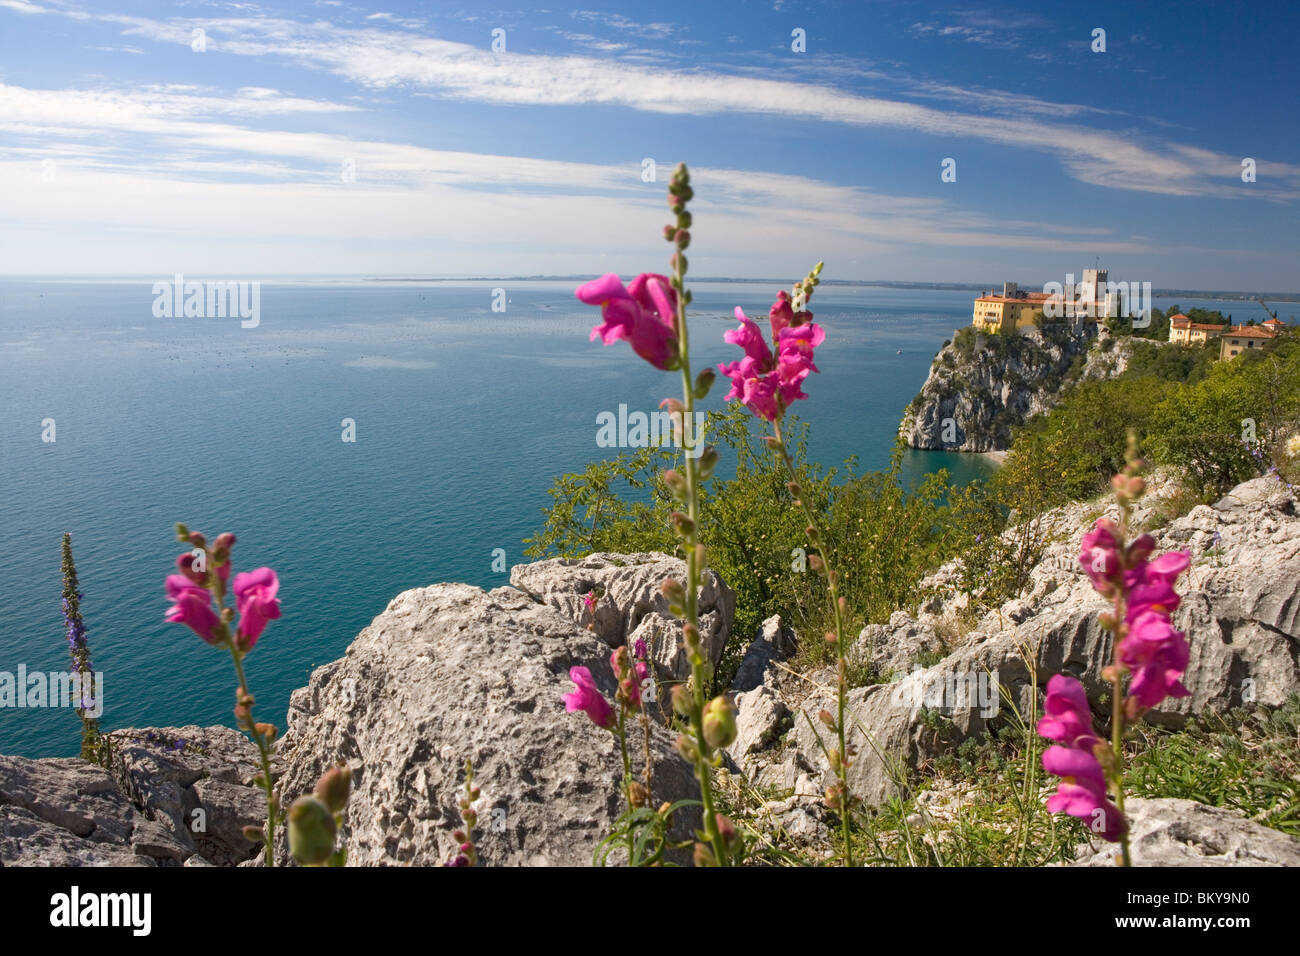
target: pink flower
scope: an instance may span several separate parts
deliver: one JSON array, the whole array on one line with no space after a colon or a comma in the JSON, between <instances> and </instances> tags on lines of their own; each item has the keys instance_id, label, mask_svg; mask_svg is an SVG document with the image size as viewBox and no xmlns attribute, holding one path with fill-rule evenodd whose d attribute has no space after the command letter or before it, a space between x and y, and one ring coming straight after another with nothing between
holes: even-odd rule
<instances>
[{"instance_id":1,"label":"pink flower","mask_svg":"<svg viewBox=\"0 0 1300 956\"><path fill-rule=\"evenodd\" d=\"M778 383L771 374L756 375L750 374L744 366L753 361L747 357L737 363L719 365L719 371L732 378L732 388L724 398L729 401L737 398L756 415L769 421L775 421L781 413L777 400Z\"/></svg>"},{"instance_id":2,"label":"pink flower","mask_svg":"<svg viewBox=\"0 0 1300 956\"><path fill-rule=\"evenodd\" d=\"M802 325L812 320L812 313L805 311L797 313L793 311L792 301L789 293L784 290L780 290L777 295L777 299L769 311L769 319L772 336L774 340L778 338L782 330L788 327Z\"/></svg>"},{"instance_id":3,"label":"pink flower","mask_svg":"<svg viewBox=\"0 0 1300 956\"><path fill-rule=\"evenodd\" d=\"M738 345L743 349L746 355L753 363L752 367L760 374L772 368L772 354L757 324L746 317L741 307L735 307L734 314L741 324L738 329L726 332L723 337L726 343Z\"/></svg>"},{"instance_id":4,"label":"pink flower","mask_svg":"<svg viewBox=\"0 0 1300 956\"><path fill-rule=\"evenodd\" d=\"M1049 812L1063 812L1081 819L1106 840L1116 842L1126 829L1120 811L1108 799L1104 772L1096 754L1096 748L1104 745L1093 732L1091 711L1082 685L1076 680L1058 674L1049 679L1043 717L1038 724L1038 734L1063 744L1046 748L1041 761L1045 770L1062 778L1057 791L1046 803Z\"/></svg>"},{"instance_id":5,"label":"pink flower","mask_svg":"<svg viewBox=\"0 0 1300 956\"><path fill-rule=\"evenodd\" d=\"M1165 554L1153 561L1143 561L1125 573L1124 577L1127 599L1126 619L1131 623L1146 611L1154 611L1168 616L1179 606L1181 599L1173 587L1174 582L1189 565L1191 556L1188 552L1178 551Z\"/></svg>"},{"instance_id":6,"label":"pink flower","mask_svg":"<svg viewBox=\"0 0 1300 956\"><path fill-rule=\"evenodd\" d=\"M732 388L725 398L729 401L738 399L756 415L770 421L776 421L793 401L807 398L800 385L810 372L818 371L812 360L814 348L824 342L825 334L821 327L810 323L793 327L780 325L789 306L783 299L773 306L773 327L777 345L777 354L775 358L756 324L745 316L742 309L738 307L734 311L741 324L739 328L724 334L724 341L744 348L745 356L736 362L719 364L718 370L732 380ZM812 315L800 312L795 318Z\"/></svg>"},{"instance_id":7,"label":"pink flower","mask_svg":"<svg viewBox=\"0 0 1300 956\"><path fill-rule=\"evenodd\" d=\"M612 728L614 721L613 709L596 687L588 668L574 665L569 672L570 679L576 686L576 690L563 696L568 712L584 711L597 726L607 729Z\"/></svg>"},{"instance_id":8,"label":"pink flower","mask_svg":"<svg viewBox=\"0 0 1300 956\"><path fill-rule=\"evenodd\" d=\"M626 289L616 274L609 273L578 288L575 293L583 303L601 306L603 324L593 328L590 339L600 337L606 346L623 338L628 341L636 354L661 370L672 370L679 365L679 348L675 327L677 301L676 293L665 276L654 274L639 274Z\"/></svg>"},{"instance_id":9,"label":"pink flower","mask_svg":"<svg viewBox=\"0 0 1300 956\"><path fill-rule=\"evenodd\" d=\"M253 648L269 620L278 619L281 615L277 594L278 590L278 578L272 569L264 567L250 572L241 573L235 576L233 588L240 620L237 636L237 643L241 650L248 651Z\"/></svg>"},{"instance_id":10,"label":"pink flower","mask_svg":"<svg viewBox=\"0 0 1300 956\"><path fill-rule=\"evenodd\" d=\"M1104 595L1109 595L1120 576L1121 565L1115 533L1116 529L1114 523L1107 518L1097 519L1093 530L1084 535L1082 539L1079 560L1097 590Z\"/></svg>"},{"instance_id":11,"label":"pink flower","mask_svg":"<svg viewBox=\"0 0 1300 956\"><path fill-rule=\"evenodd\" d=\"M204 588L199 586L185 576L177 574L166 576L165 587L167 595L174 603L165 616L165 621L183 623L189 627L208 644L218 644L218 629L220 621L212 606L212 595Z\"/></svg>"},{"instance_id":12,"label":"pink flower","mask_svg":"<svg viewBox=\"0 0 1300 956\"><path fill-rule=\"evenodd\" d=\"M1165 615L1153 610L1145 610L1134 619L1127 635L1120 643L1117 656L1134 673L1127 692L1144 709L1154 707L1167 697L1186 697L1190 692L1179 682L1189 662L1189 650L1182 633L1174 629Z\"/></svg>"}]
</instances>

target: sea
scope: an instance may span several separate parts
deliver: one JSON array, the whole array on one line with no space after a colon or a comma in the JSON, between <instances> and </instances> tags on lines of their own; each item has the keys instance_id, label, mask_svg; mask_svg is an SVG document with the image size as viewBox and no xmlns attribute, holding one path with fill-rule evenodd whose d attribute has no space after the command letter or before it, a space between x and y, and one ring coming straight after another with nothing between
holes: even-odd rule
<instances>
[{"instance_id":1,"label":"sea","mask_svg":"<svg viewBox=\"0 0 1300 956\"><path fill-rule=\"evenodd\" d=\"M236 533L235 571L270 566L279 575L282 618L271 623L245 664L258 718L283 725L290 693L318 666L340 657L351 640L403 590L452 580L489 588L508 583L508 567L525 561L523 540L541 528L553 478L614 453L597 442L599 415L654 410L662 398L680 394L680 376L656 371L620 343L607 347L587 339L599 313L574 299L574 280L400 280L267 278L260 280L257 325L236 317L170 317L158 308L157 276L130 279L0 279L0 740L0 753L33 757L75 755L81 724L70 708L2 706L4 679L66 671L69 659L61 605L60 541L71 533L93 665L104 676L102 728L230 724L235 682L228 653L207 646L183 625L166 623L163 583L181 549L172 531L179 520L209 535ZM925 380L933 354L970 318L973 291L822 284L812 309L828 335L797 412L811 424L810 456L829 466L855 455L863 469L886 466L902 411ZM705 282L692 285L692 350L696 368L735 358L738 349L721 341L737 305L762 323L777 287L772 283ZM983 456L912 450L903 463L907 482L944 467L958 483L988 476L996 466ZM727 384L721 379L702 407L721 408Z\"/></svg>"}]
</instances>

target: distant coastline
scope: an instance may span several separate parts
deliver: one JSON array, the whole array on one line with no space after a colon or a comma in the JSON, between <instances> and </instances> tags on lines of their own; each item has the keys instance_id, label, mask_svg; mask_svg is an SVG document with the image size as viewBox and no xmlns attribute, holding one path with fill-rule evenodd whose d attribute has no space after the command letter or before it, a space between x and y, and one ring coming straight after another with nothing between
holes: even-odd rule
<instances>
[{"instance_id":1,"label":"distant coastline","mask_svg":"<svg viewBox=\"0 0 1300 956\"><path fill-rule=\"evenodd\" d=\"M406 276L314 274L242 274L241 279L290 284L309 284L315 282L330 282L340 284L476 282L560 281L581 283L589 280L592 275L430 276ZM1300 292L1152 288L1153 297L1253 302L1259 297L1273 302L1300 303ZM1001 286L1001 278L995 282L933 282L878 280L822 279L820 285L847 287L876 287L902 290L967 291L979 293ZM91 274L0 274L0 281L114 283L157 280L158 274ZM791 281L789 277L696 277L693 282L724 284L767 284L786 285ZM1022 287L1030 288L1034 283L1022 283Z\"/></svg>"}]
</instances>

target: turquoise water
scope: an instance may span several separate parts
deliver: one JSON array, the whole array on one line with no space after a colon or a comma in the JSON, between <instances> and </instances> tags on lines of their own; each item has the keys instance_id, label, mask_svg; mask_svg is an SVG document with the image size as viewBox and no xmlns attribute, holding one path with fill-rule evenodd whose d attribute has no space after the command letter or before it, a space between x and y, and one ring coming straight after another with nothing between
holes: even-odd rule
<instances>
[{"instance_id":1,"label":"turquoise water","mask_svg":"<svg viewBox=\"0 0 1300 956\"><path fill-rule=\"evenodd\" d=\"M72 532L93 661L105 677L103 726L230 723L233 685L231 662L180 625L165 624L162 582L179 550L171 529L178 519L205 533L236 532L236 570L271 565L280 575L283 619L272 623L247 664L259 716L282 725L289 695L317 666L340 656L354 636L403 589L454 579L493 588L509 578L492 570L492 549L504 548L508 565L523 561L521 540L539 528L551 478L608 454L596 445L596 414L625 404L648 412L678 388L678 377L655 372L621 344L607 348L586 340L597 313L573 300L571 282L262 283L259 327L246 330L233 318L155 319L151 278L116 283L0 281L0 515L0 671L59 672L68 666L60 603L59 540ZM814 311L829 333L800 413L814 426L810 453L829 464L856 453L866 468L885 464L902 410L924 381L933 353L969 317L971 293L821 286ZM735 304L764 317L775 288L721 283L694 286L693 346L698 363L732 359L736 349L721 342ZM0 753L40 756L76 754L79 724L71 710L0 708ZM910 476L949 466L961 481L990 472L981 457L915 451L906 460ZM492 312L492 287L507 289L507 311ZM345 417L356 421L356 442L341 441ZM55 442L41 442L44 419L55 421ZM705 407L720 407L725 388L715 388Z\"/></svg>"}]
</instances>

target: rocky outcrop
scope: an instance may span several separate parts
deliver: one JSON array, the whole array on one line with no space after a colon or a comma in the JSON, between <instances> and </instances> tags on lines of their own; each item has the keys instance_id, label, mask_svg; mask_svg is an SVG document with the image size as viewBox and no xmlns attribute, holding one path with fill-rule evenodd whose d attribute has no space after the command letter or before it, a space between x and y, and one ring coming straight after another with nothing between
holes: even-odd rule
<instances>
[{"instance_id":1,"label":"rocky outcrop","mask_svg":"<svg viewBox=\"0 0 1300 956\"><path fill-rule=\"evenodd\" d=\"M338 759L351 765L355 789L342 828L350 865L437 865L456 855L452 832L460 825L457 802L463 792L465 762L473 762L475 785L480 788L478 851L482 865L591 865L595 849L621 811L621 762L612 733L596 727L583 713L566 713L561 696L574 688L568 677L572 665L586 666L607 698L615 691L609 644L568 616L516 590L503 587L489 594L468 585L443 584L402 593L358 636L341 659L315 670L308 685L293 694L287 730L279 749L283 767L279 785L286 801L311 791L319 774ZM672 748L673 733L651 722L655 804L698 796L690 766ZM676 837L687 837L694 821L680 812ZM615 575L600 576L612 593L624 594ZM642 753L641 729L633 728L634 756ZM637 626L620 616L617 634ZM531 584L554 578L523 574Z\"/></svg>"},{"instance_id":2,"label":"rocky outcrop","mask_svg":"<svg viewBox=\"0 0 1300 956\"><path fill-rule=\"evenodd\" d=\"M793 630L783 625L779 615L774 615L762 622L757 634L744 655L732 683L732 690L738 692L752 690L767 682L774 665L789 658L797 649L797 639Z\"/></svg>"},{"instance_id":3,"label":"rocky outcrop","mask_svg":"<svg viewBox=\"0 0 1300 956\"><path fill-rule=\"evenodd\" d=\"M1124 810L1130 827L1130 850L1133 866L1225 867L1230 866L1300 866L1300 840L1250 820L1237 811L1207 806L1190 800L1163 798L1159 799L1129 799ZM1115 867L1116 847L1112 843L1080 847L1074 866Z\"/></svg>"},{"instance_id":4,"label":"rocky outcrop","mask_svg":"<svg viewBox=\"0 0 1300 956\"><path fill-rule=\"evenodd\" d=\"M251 783L257 751L245 737L225 727L192 727L118 731L108 736L112 754L109 771L78 758L30 759L0 756L0 861L5 865L114 866L229 865L249 858L260 848L243 837L241 827L265 820L265 797Z\"/></svg>"},{"instance_id":5,"label":"rocky outcrop","mask_svg":"<svg viewBox=\"0 0 1300 956\"><path fill-rule=\"evenodd\" d=\"M682 646L681 622L671 615L660 587L669 576L684 582L686 575L686 562L662 553L611 554L596 553L580 559L556 558L511 568L512 586L554 609L581 627L586 628L609 647L630 646L643 639L661 680L682 681L690 675L690 664ZM705 572L698 599L701 644L716 666L728 640L735 607L735 594L714 571ZM595 606L589 610L585 600L591 594Z\"/></svg>"},{"instance_id":6,"label":"rocky outcrop","mask_svg":"<svg viewBox=\"0 0 1300 956\"><path fill-rule=\"evenodd\" d=\"M1009 449L1012 428L1051 408L1058 399L1061 386L1077 360L1085 364L1096 333L1096 324L1087 321L1077 331L1064 322L1010 336L979 335L971 328L960 330L956 339L938 352L923 387L904 413L899 432L910 446L918 449L981 452ZM1099 358L1092 375L1117 374L1112 364Z\"/></svg>"},{"instance_id":7,"label":"rocky outcrop","mask_svg":"<svg viewBox=\"0 0 1300 956\"><path fill-rule=\"evenodd\" d=\"M963 595L937 593L917 617L897 612L888 624L865 628L849 656L894 673L894 681L854 689L849 695L851 739L861 754L849 772L855 792L870 803L895 793L908 773L970 736L984 732L1012 706L1027 716L1037 705L1036 695L1055 672L1079 677L1095 701L1109 689L1100 672L1111 658L1110 637L1098 624L1098 614L1108 609L1077 564L1078 541L1088 523L1106 509L1079 503L1048 517L1049 523L1074 528L1049 547L1020 597L985 615L962 631L950 610ZM1172 621L1186 633L1192 658L1183 679L1191 696L1168 700L1144 718L1150 722L1177 728L1192 714L1221 712L1243 703L1276 707L1300 689L1300 512L1295 499L1275 479L1266 477L1244 484L1213 506L1199 506L1155 532L1158 550L1186 549L1193 563L1178 585L1184 598ZM761 733L738 760L755 781L789 787L804 774L825 785L831 777L811 716L833 704L832 679L772 684L778 700L795 718L788 734L765 750ZM915 667L918 657L939 647L946 647L946 656L927 667ZM775 702L755 697L755 717L775 710Z\"/></svg>"}]
</instances>

